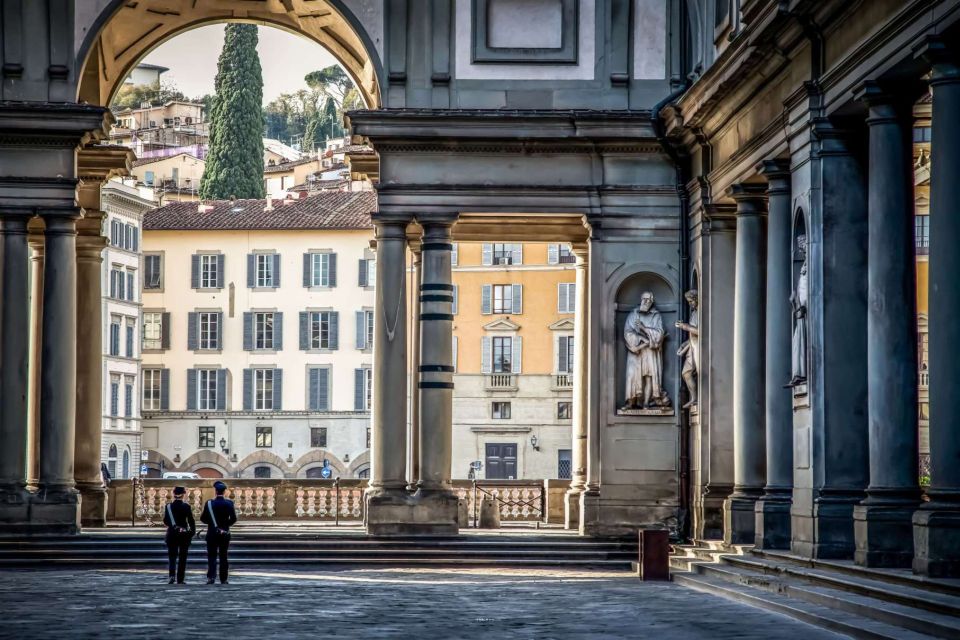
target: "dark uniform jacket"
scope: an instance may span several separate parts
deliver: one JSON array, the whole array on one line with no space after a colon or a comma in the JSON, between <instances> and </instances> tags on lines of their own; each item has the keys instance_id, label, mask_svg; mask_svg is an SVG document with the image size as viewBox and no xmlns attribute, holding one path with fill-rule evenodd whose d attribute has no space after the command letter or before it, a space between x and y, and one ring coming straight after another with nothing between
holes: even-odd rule
<instances>
[{"instance_id":1,"label":"dark uniform jacket","mask_svg":"<svg viewBox=\"0 0 960 640\"><path fill-rule=\"evenodd\" d=\"M170 509L164 508L163 522L167 527L167 538L178 533L174 527L184 528L188 531L181 534L183 537L190 538L195 534L196 530L195 520L190 506L182 500L175 500L169 504ZM170 515L172 511L174 520L170 521Z\"/></svg>"},{"instance_id":2,"label":"dark uniform jacket","mask_svg":"<svg viewBox=\"0 0 960 640\"><path fill-rule=\"evenodd\" d=\"M233 501L220 496L207 502L204 507L201 517L201 521L208 525L207 537L213 533L215 528L228 531L231 526L237 522L237 517ZM216 519L216 527L214 524L210 512L211 506Z\"/></svg>"}]
</instances>

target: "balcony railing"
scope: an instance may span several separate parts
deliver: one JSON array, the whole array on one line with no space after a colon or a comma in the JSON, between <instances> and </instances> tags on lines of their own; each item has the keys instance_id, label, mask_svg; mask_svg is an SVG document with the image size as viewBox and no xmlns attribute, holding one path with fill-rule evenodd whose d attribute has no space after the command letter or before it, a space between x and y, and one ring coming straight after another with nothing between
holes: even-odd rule
<instances>
[{"instance_id":1,"label":"balcony railing","mask_svg":"<svg viewBox=\"0 0 960 640\"><path fill-rule=\"evenodd\" d=\"M495 373L488 376L486 380L486 388L496 390L517 390L516 378L513 374L505 373Z\"/></svg>"},{"instance_id":2,"label":"balcony railing","mask_svg":"<svg viewBox=\"0 0 960 640\"><path fill-rule=\"evenodd\" d=\"M560 373L554 375L553 383L554 389L572 389L573 385L573 376L569 373Z\"/></svg>"},{"instance_id":3,"label":"balcony railing","mask_svg":"<svg viewBox=\"0 0 960 640\"><path fill-rule=\"evenodd\" d=\"M926 370L921 370L918 377L920 389L925 389L929 387L929 372Z\"/></svg>"}]
</instances>

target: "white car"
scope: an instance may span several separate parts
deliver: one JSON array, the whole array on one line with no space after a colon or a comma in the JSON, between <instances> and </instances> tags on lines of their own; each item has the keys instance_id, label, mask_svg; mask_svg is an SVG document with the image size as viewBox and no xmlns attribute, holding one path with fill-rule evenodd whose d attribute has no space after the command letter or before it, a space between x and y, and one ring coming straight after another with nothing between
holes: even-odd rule
<instances>
[{"instance_id":1,"label":"white car","mask_svg":"<svg viewBox=\"0 0 960 640\"><path fill-rule=\"evenodd\" d=\"M163 479L200 479L200 477L197 473L189 472L165 472L163 475Z\"/></svg>"}]
</instances>

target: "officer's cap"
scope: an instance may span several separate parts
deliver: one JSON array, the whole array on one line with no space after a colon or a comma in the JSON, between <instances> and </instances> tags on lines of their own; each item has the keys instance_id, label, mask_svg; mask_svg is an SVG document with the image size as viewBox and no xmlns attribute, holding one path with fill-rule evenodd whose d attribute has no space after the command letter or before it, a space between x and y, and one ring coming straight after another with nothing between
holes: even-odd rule
<instances>
[{"instance_id":1,"label":"officer's cap","mask_svg":"<svg viewBox=\"0 0 960 640\"><path fill-rule=\"evenodd\" d=\"M214 488L217 493L224 493L227 488L226 484L221 481L217 480L213 485Z\"/></svg>"},{"instance_id":2,"label":"officer's cap","mask_svg":"<svg viewBox=\"0 0 960 640\"><path fill-rule=\"evenodd\" d=\"M182 496L186 494L186 490L183 486L178 486L173 489L173 495L176 496Z\"/></svg>"}]
</instances>

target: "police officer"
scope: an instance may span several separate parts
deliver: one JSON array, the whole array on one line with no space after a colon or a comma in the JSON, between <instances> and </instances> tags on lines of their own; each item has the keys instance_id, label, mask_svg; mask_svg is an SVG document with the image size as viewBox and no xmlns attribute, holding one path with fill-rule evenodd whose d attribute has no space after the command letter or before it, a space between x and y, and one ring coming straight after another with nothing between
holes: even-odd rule
<instances>
[{"instance_id":1,"label":"police officer","mask_svg":"<svg viewBox=\"0 0 960 640\"><path fill-rule=\"evenodd\" d=\"M196 530L196 526L192 510L188 504L183 501L186 491L184 487L178 486L173 489L174 500L166 505L163 521L167 528L165 536L165 542L168 549L169 569L169 584L177 583L182 585L185 580L185 571L189 547Z\"/></svg>"},{"instance_id":2,"label":"police officer","mask_svg":"<svg viewBox=\"0 0 960 640\"><path fill-rule=\"evenodd\" d=\"M230 527L237 521L237 517L233 501L223 497L227 487L222 481L218 481L213 484L217 497L206 502L201 518L202 522L208 525L206 536L208 566L207 577L207 584L213 584L217 571L217 564L219 558L219 579L221 584L228 584L228 548L230 540Z\"/></svg>"}]
</instances>

